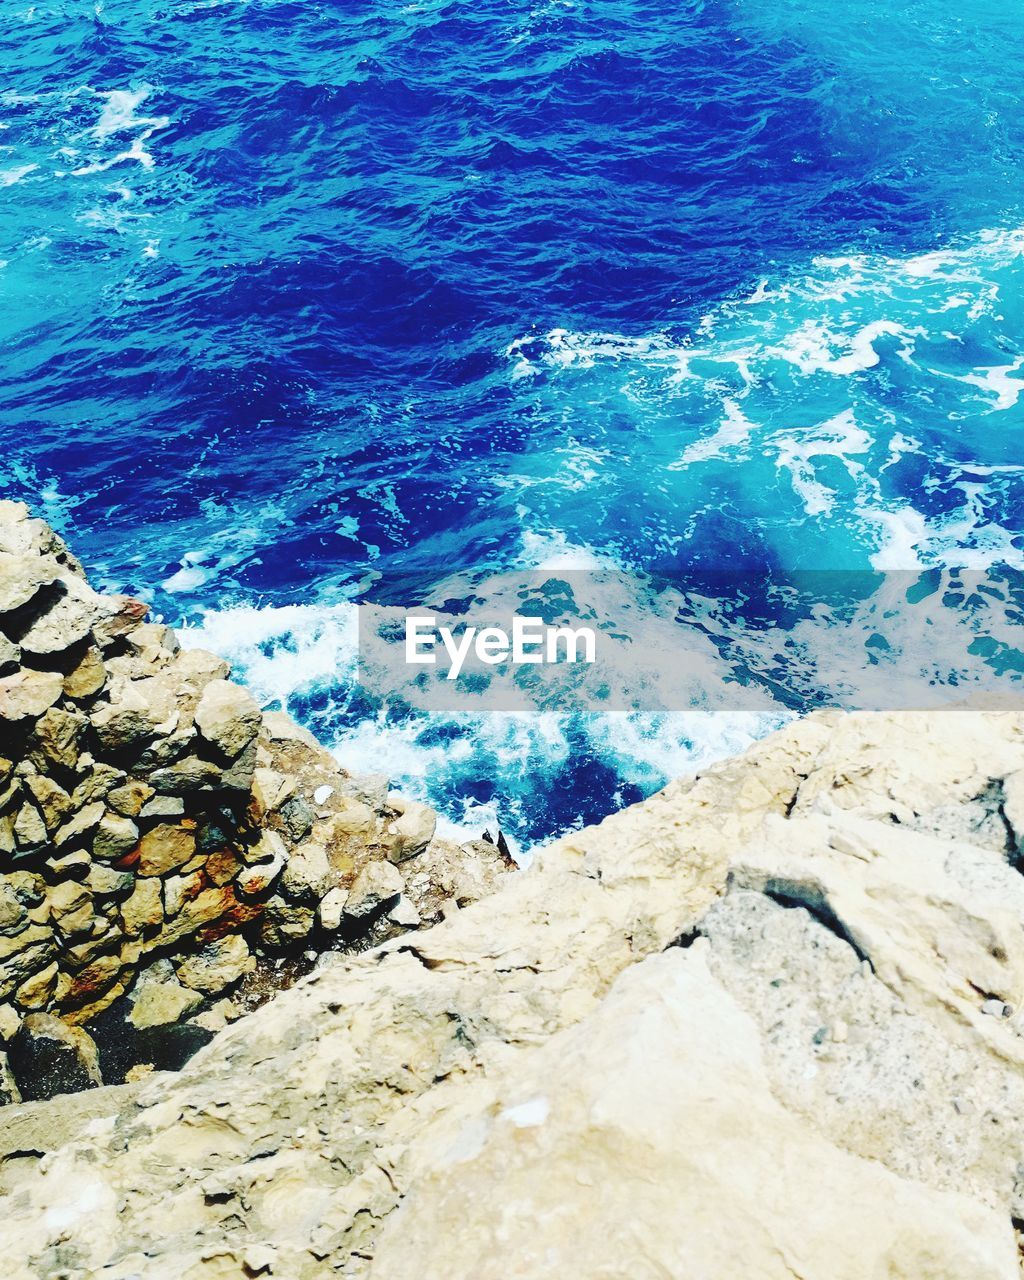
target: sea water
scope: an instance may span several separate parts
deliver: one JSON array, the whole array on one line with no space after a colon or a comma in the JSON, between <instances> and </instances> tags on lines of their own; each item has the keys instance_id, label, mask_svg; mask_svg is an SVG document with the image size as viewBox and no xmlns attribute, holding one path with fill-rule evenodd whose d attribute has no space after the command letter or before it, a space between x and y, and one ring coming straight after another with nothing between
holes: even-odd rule
<instances>
[{"instance_id":1,"label":"sea water","mask_svg":"<svg viewBox=\"0 0 1024 1280\"><path fill-rule=\"evenodd\" d=\"M533 0L334 3L329 0L11 0L0 8L0 291L0 484L67 534L99 586L142 594L188 641L221 651L267 706L286 706L355 769L383 769L463 831L500 823L521 847L609 812L845 690L856 704L864 646L883 644L928 682L947 595L908 599L900 573L1019 570L1024 552L1023 44L1011 5L940 0ZM559 707L460 715L364 694L355 668L356 606L406 580L473 583L513 574L618 574L599 608L665 628L664 590L694 569L764 578L802 570L878 571L896 600L829 645L788 684L785 653L754 669L772 704L759 712L680 697L668 663L628 712ZM1007 601L968 648L976 665L1012 653L1019 612ZM941 651L965 681L969 664L954 642Z\"/></svg>"}]
</instances>

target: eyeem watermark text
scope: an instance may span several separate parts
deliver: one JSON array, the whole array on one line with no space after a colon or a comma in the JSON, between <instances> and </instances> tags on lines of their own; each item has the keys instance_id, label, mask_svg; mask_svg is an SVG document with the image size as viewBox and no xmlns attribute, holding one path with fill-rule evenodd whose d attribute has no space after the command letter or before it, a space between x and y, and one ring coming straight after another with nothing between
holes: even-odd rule
<instances>
[{"instance_id":1,"label":"eyeem watermark text","mask_svg":"<svg viewBox=\"0 0 1024 1280\"><path fill-rule=\"evenodd\" d=\"M406 620L405 643L405 662L411 665L436 665L439 649L447 653L449 659L448 680L457 679L471 653L481 663L493 666L507 661L513 664L552 664L563 662L593 664L596 660L596 635L593 629L549 626L539 617L514 616L511 631L495 626L467 626L458 634L429 615L409 615Z\"/></svg>"}]
</instances>

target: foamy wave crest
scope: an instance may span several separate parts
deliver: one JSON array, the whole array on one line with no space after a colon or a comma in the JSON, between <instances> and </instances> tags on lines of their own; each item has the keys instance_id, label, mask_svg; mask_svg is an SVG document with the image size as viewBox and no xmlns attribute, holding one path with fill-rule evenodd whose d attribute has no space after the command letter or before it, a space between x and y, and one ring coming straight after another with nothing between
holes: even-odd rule
<instances>
[{"instance_id":1,"label":"foamy wave crest","mask_svg":"<svg viewBox=\"0 0 1024 1280\"><path fill-rule=\"evenodd\" d=\"M385 698L371 698L357 679L357 606L344 604L331 606L246 607L206 613L201 624L183 628L180 633L186 647L207 647L225 656L265 708L286 708L316 733L347 769L387 773L395 786L434 805L441 814L443 831L459 839L478 838L483 830L499 824L519 850L646 795L675 776L740 750L790 714L782 707L775 715L646 709L625 713L566 713L554 706L521 712L445 713L418 706L414 671Z\"/></svg>"},{"instance_id":2,"label":"foamy wave crest","mask_svg":"<svg viewBox=\"0 0 1024 1280\"><path fill-rule=\"evenodd\" d=\"M861 255L814 258L803 275L761 280L750 294L718 305L686 334L625 335L560 329L516 339L506 350L514 383L531 381L545 416L562 422L575 451L590 450L594 494L604 517L621 501L611 469L627 458L640 557L677 556L699 544L704 563L728 562L733 515L743 522L742 540L752 551L790 566L901 568L1022 564L1023 472L1010 444L1024 387L1024 313L1016 276L1024 249L1024 229L989 230L958 246L907 257ZM581 527L566 502L568 536ZM530 482L543 483L539 461Z\"/></svg>"},{"instance_id":3,"label":"foamy wave crest","mask_svg":"<svg viewBox=\"0 0 1024 1280\"><path fill-rule=\"evenodd\" d=\"M417 598L415 607L451 617L451 602L469 600L473 619L482 623L564 601L556 622L590 618L617 641L602 654L590 689L580 681L581 667L560 666L551 682L519 682L516 710L501 709L501 683L519 679L515 668L494 669L487 683L438 702L419 667L367 664L366 629L401 649L405 606L344 604L231 609L207 614L202 625L183 630L183 640L224 654L266 707L284 707L315 732L347 769L387 773L396 786L438 808L448 833L464 839L499 824L521 850L644 796L669 780L739 750L795 714L823 705L876 708L962 703L979 696L1002 705L1019 696L1024 657L1018 648L1023 593L1016 579L935 571L893 575L821 575L821 581L767 584L725 579L667 585L648 576L560 567L498 575L452 573Z\"/></svg>"}]
</instances>

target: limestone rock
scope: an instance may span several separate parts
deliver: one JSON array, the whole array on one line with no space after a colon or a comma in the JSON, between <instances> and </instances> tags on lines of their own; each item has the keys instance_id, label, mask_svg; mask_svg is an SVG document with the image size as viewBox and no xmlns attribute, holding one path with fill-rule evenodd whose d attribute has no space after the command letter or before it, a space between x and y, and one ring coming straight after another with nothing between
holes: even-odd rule
<instances>
[{"instance_id":1,"label":"limestone rock","mask_svg":"<svg viewBox=\"0 0 1024 1280\"><path fill-rule=\"evenodd\" d=\"M38 656L45 656L64 652L88 637L100 611L98 607L101 598L79 579L70 576L59 579L55 584L59 594L29 626L16 637L23 652Z\"/></svg>"},{"instance_id":2,"label":"limestone rock","mask_svg":"<svg viewBox=\"0 0 1024 1280\"><path fill-rule=\"evenodd\" d=\"M212 681L227 680L230 674L230 665L220 657L202 649L192 649L178 653L175 665L175 671L178 677L195 689L201 690Z\"/></svg>"},{"instance_id":3,"label":"limestone rock","mask_svg":"<svg viewBox=\"0 0 1024 1280\"><path fill-rule=\"evenodd\" d=\"M105 650L114 644L122 637L131 634L148 614L148 606L142 601L122 595L104 597L103 615L93 626L93 633L101 648Z\"/></svg>"},{"instance_id":4,"label":"limestone rock","mask_svg":"<svg viewBox=\"0 0 1024 1280\"><path fill-rule=\"evenodd\" d=\"M106 682L107 675L99 649L93 644L85 647L79 660L63 680L63 691L70 698L77 701L84 701L96 695L103 687Z\"/></svg>"},{"instance_id":5,"label":"limestone rock","mask_svg":"<svg viewBox=\"0 0 1024 1280\"><path fill-rule=\"evenodd\" d=\"M399 815L388 827L388 832L392 839L389 855L393 861L398 862L415 855L425 849L434 835L436 827L436 814L428 806L412 801L406 801L393 795L390 800L393 806L402 806Z\"/></svg>"},{"instance_id":6,"label":"limestone rock","mask_svg":"<svg viewBox=\"0 0 1024 1280\"><path fill-rule=\"evenodd\" d=\"M339 839L354 838L374 844L378 838L381 824L376 812L363 802L346 798L342 798L337 809L329 814L326 824L328 834L323 837L325 842L329 844Z\"/></svg>"},{"instance_id":7,"label":"limestone rock","mask_svg":"<svg viewBox=\"0 0 1024 1280\"><path fill-rule=\"evenodd\" d=\"M72 794L73 807L77 809L101 800L115 790L120 790L120 785L125 779L124 772L104 762L91 759L88 753L83 753L78 762L78 770L80 775L84 773L82 780L75 788Z\"/></svg>"},{"instance_id":8,"label":"limestone rock","mask_svg":"<svg viewBox=\"0 0 1024 1280\"><path fill-rule=\"evenodd\" d=\"M1017 771L1012 773L1003 780L1003 813L1012 833L1016 851L1024 854L1024 771Z\"/></svg>"},{"instance_id":9,"label":"limestone rock","mask_svg":"<svg viewBox=\"0 0 1024 1280\"><path fill-rule=\"evenodd\" d=\"M257 758L257 748L255 740L247 745L222 773L220 780L220 786L226 791L248 793L251 789Z\"/></svg>"},{"instance_id":10,"label":"limestone rock","mask_svg":"<svg viewBox=\"0 0 1024 1280\"><path fill-rule=\"evenodd\" d=\"M0 1000L8 1000L22 983L50 963L56 953L56 940L52 928L43 924L31 924L10 938L0 937Z\"/></svg>"},{"instance_id":11,"label":"limestone rock","mask_svg":"<svg viewBox=\"0 0 1024 1280\"><path fill-rule=\"evenodd\" d=\"M8 1044L14 1037L20 1028L22 1019L14 1007L9 1003L0 1004L0 1043Z\"/></svg>"},{"instance_id":12,"label":"limestone rock","mask_svg":"<svg viewBox=\"0 0 1024 1280\"><path fill-rule=\"evenodd\" d=\"M133 821L112 811L107 811L97 826L93 838L92 850L95 857L107 861L115 861L132 851L139 842L139 829Z\"/></svg>"},{"instance_id":13,"label":"limestone rock","mask_svg":"<svg viewBox=\"0 0 1024 1280\"><path fill-rule=\"evenodd\" d=\"M437 921L447 906L465 907L487 896L500 886L510 869L509 861L493 843L481 840L456 846L446 841L434 840L427 849L414 859L402 864L405 893L423 919L433 923Z\"/></svg>"},{"instance_id":14,"label":"limestone rock","mask_svg":"<svg viewBox=\"0 0 1024 1280\"><path fill-rule=\"evenodd\" d=\"M170 920L178 915L185 903L197 897L206 882L204 872L198 870L186 875L167 875L162 882L164 913ZM159 887L159 882L151 881L143 882Z\"/></svg>"},{"instance_id":15,"label":"limestone rock","mask_svg":"<svg viewBox=\"0 0 1024 1280\"><path fill-rule=\"evenodd\" d=\"M156 795L151 799L146 801L141 810L139 816L143 819L148 819L156 817L179 817L184 815L185 809L183 800L179 796L167 795Z\"/></svg>"},{"instance_id":16,"label":"limestone rock","mask_svg":"<svg viewBox=\"0 0 1024 1280\"><path fill-rule=\"evenodd\" d=\"M8 554L19 556L29 554L33 556L52 557L63 570L83 578L82 567L75 557L71 555L63 541L43 520L30 517L25 503L0 501L0 550Z\"/></svg>"},{"instance_id":17,"label":"limestone rock","mask_svg":"<svg viewBox=\"0 0 1024 1280\"><path fill-rule=\"evenodd\" d=\"M153 794L153 789L145 782L134 778L108 792L106 797L108 806L117 813L127 818L134 818L140 816L143 807Z\"/></svg>"},{"instance_id":18,"label":"limestone rock","mask_svg":"<svg viewBox=\"0 0 1024 1280\"><path fill-rule=\"evenodd\" d=\"M294 790L295 782L279 771L267 768L254 768L252 797L259 816L264 817L276 811Z\"/></svg>"},{"instance_id":19,"label":"limestone rock","mask_svg":"<svg viewBox=\"0 0 1024 1280\"><path fill-rule=\"evenodd\" d=\"M293 795L280 806L280 816L291 839L297 843L306 838L312 827L314 820L314 812L304 797L300 795Z\"/></svg>"},{"instance_id":20,"label":"limestone rock","mask_svg":"<svg viewBox=\"0 0 1024 1280\"><path fill-rule=\"evenodd\" d=\"M317 914L321 928L329 932L336 932L341 926L348 898L348 892L341 888L332 888L320 901Z\"/></svg>"},{"instance_id":21,"label":"limestone rock","mask_svg":"<svg viewBox=\"0 0 1024 1280\"><path fill-rule=\"evenodd\" d=\"M86 1021L94 1010L98 1012L117 994L123 992L125 983L118 981L125 976L125 967L118 954L100 954L75 973L61 1004L68 1012L68 1017L76 1021Z\"/></svg>"},{"instance_id":22,"label":"limestone rock","mask_svg":"<svg viewBox=\"0 0 1024 1280\"><path fill-rule=\"evenodd\" d=\"M41 848L47 843L48 834L45 822L38 809L32 803L24 803L19 810L13 824L13 831L16 844L20 850L29 851Z\"/></svg>"},{"instance_id":23,"label":"limestone rock","mask_svg":"<svg viewBox=\"0 0 1024 1280\"><path fill-rule=\"evenodd\" d=\"M141 622L128 632L127 641L129 650L139 656L144 656L153 650L162 650L172 656L180 652L180 645L172 629L161 623L151 623Z\"/></svg>"},{"instance_id":24,"label":"limestone rock","mask_svg":"<svg viewBox=\"0 0 1024 1280\"><path fill-rule=\"evenodd\" d=\"M333 885L336 877L328 859L327 851L322 846L310 841L300 846L292 852L285 866L281 884L282 892L297 901L312 903L319 901Z\"/></svg>"},{"instance_id":25,"label":"limestone rock","mask_svg":"<svg viewBox=\"0 0 1024 1280\"><path fill-rule=\"evenodd\" d=\"M1024 768L1024 734L1019 716L963 712L927 715L815 716L609 820L544 847L529 867L436 927L405 934L363 955L338 956L221 1034L181 1073L144 1084L116 1116L48 1154L45 1170L23 1169L0 1225L0 1249L13 1276L41 1277L63 1265L58 1211L89 1190L89 1211L75 1227L75 1266L86 1275L129 1271L149 1279L242 1271L251 1248L273 1251L273 1272L304 1280L334 1273L364 1280L691 1276L768 1280L1016 1280L1020 1272L1012 1220L1023 1217L1017 1168L1024 1150L1024 932L1024 883L987 820L1003 779ZM310 908L275 900L260 930L299 941ZM390 868L405 892L436 841L413 862ZM1015 1010L1008 1018L983 1014L990 999ZM232 911L229 894L203 911Z\"/></svg>"},{"instance_id":26,"label":"limestone rock","mask_svg":"<svg viewBox=\"0 0 1024 1280\"><path fill-rule=\"evenodd\" d=\"M12 1071L10 1067L8 1056L6 1052L0 1052L0 1106L7 1106L20 1103L23 1101Z\"/></svg>"},{"instance_id":27,"label":"limestone rock","mask_svg":"<svg viewBox=\"0 0 1024 1280\"><path fill-rule=\"evenodd\" d=\"M61 566L51 557L27 555L16 555L0 551L0 613L8 613L18 609L30 602L44 586L48 586L61 576Z\"/></svg>"},{"instance_id":28,"label":"limestone rock","mask_svg":"<svg viewBox=\"0 0 1024 1280\"><path fill-rule=\"evenodd\" d=\"M349 891L344 913L351 918L363 918L377 911L382 905L401 894L403 883L401 876L395 867L385 862L369 862L358 874Z\"/></svg>"},{"instance_id":29,"label":"limestone rock","mask_svg":"<svg viewBox=\"0 0 1024 1280\"><path fill-rule=\"evenodd\" d=\"M12 937L21 932L29 923L28 907L11 883L6 880L0 880L0 935Z\"/></svg>"},{"instance_id":30,"label":"limestone rock","mask_svg":"<svg viewBox=\"0 0 1024 1280\"><path fill-rule=\"evenodd\" d=\"M73 1027L48 1013L33 1013L25 1017L19 1030L9 1045L9 1061L23 1099L29 1101L98 1086L102 1084L96 1047L90 1036L79 1027Z\"/></svg>"},{"instance_id":31,"label":"limestone rock","mask_svg":"<svg viewBox=\"0 0 1024 1280\"><path fill-rule=\"evenodd\" d=\"M272 951L289 949L305 941L313 931L316 921L316 912L313 907L289 902L276 897L269 900L261 920L260 940L264 948Z\"/></svg>"},{"instance_id":32,"label":"limestone rock","mask_svg":"<svg viewBox=\"0 0 1024 1280\"><path fill-rule=\"evenodd\" d=\"M282 851L270 860L244 867L239 871L235 879L235 884L240 893L247 897L255 897L267 893L283 871L286 861L285 853Z\"/></svg>"},{"instance_id":33,"label":"limestone rock","mask_svg":"<svg viewBox=\"0 0 1024 1280\"><path fill-rule=\"evenodd\" d=\"M78 712L69 711L53 706L48 709L36 723L33 736L48 761L68 769L74 768L78 759L80 739L89 721Z\"/></svg>"},{"instance_id":34,"label":"limestone rock","mask_svg":"<svg viewBox=\"0 0 1024 1280\"><path fill-rule=\"evenodd\" d=\"M342 918L350 884L360 867L414 851L422 844L425 814L388 797L385 776L348 775L310 735L278 712L264 718L249 693L228 682L229 665L202 650L183 652L170 628L146 621L146 604L130 598L98 595L62 541L22 506L0 501L0 858L9 864L0 870L0 996L17 1014L55 1009L68 1023L89 1024L132 989L138 972L158 954L202 990L237 981L253 964L245 937L291 953L278 979L284 985L318 957L308 941L325 942L318 921L339 935L334 945L363 946L401 925L375 916L372 875L364 878L354 901L357 914ZM175 1053L151 1061L177 1067L209 1034L176 1021ZM240 998L251 1005L279 981L261 973ZM418 907L394 893L395 919L412 919ZM193 1010L181 999L163 1002L164 1013L179 1020ZM100 1025L125 1027L123 1010L113 1009ZM400 889L393 872L382 872L389 888Z\"/></svg>"},{"instance_id":35,"label":"limestone rock","mask_svg":"<svg viewBox=\"0 0 1024 1280\"><path fill-rule=\"evenodd\" d=\"M0 676L8 674L19 666L21 657L20 646L16 645L0 631Z\"/></svg>"},{"instance_id":36,"label":"limestone rock","mask_svg":"<svg viewBox=\"0 0 1024 1280\"><path fill-rule=\"evenodd\" d=\"M210 1008L201 1012L191 1019L192 1022L215 1033L220 1031L241 1016L242 1011L232 999L225 997L213 1003Z\"/></svg>"},{"instance_id":37,"label":"limestone rock","mask_svg":"<svg viewBox=\"0 0 1024 1280\"><path fill-rule=\"evenodd\" d=\"M839 1151L808 1121L797 1120L772 1098L755 1028L716 985L695 950L650 958L621 977L601 1007L578 1027L552 1039L501 1102L493 1120L461 1133L448 1129L460 1148L454 1159L430 1158L417 1171L417 1189L381 1234L372 1274L486 1280L507 1274L508 1249L516 1239L517 1268L530 1277L592 1276L600 1273L775 1277L825 1277L1013 1275L1012 1241L991 1210L953 1192L939 1193L901 1180L882 1166ZM500 1237L493 1236L495 1205L502 1205ZM764 1188L771 1186L771 1214L763 1213ZM828 1232L819 1215L828 1204Z\"/></svg>"},{"instance_id":38,"label":"limestone rock","mask_svg":"<svg viewBox=\"0 0 1024 1280\"><path fill-rule=\"evenodd\" d=\"M59 881L67 879L81 881L88 881L89 873L96 867L89 853L83 849L75 849L70 852L54 857L48 858L45 865L48 878Z\"/></svg>"},{"instance_id":39,"label":"limestone rock","mask_svg":"<svg viewBox=\"0 0 1024 1280\"><path fill-rule=\"evenodd\" d=\"M202 1003L202 997L197 991L189 989L178 981L170 964L163 962L153 966L142 976L129 996L131 1008L128 1018L137 1031L179 1022Z\"/></svg>"},{"instance_id":40,"label":"limestone rock","mask_svg":"<svg viewBox=\"0 0 1024 1280\"><path fill-rule=\"evenodd\" d=\"M59 969L56 961L31 975L15 992L15 1002L21 1009L28 1010L44 1009L52 999L56 991L59 975Z\"/></svg>"},{"instance_id":41,"label":"limestone rock","mask_svg":"<svg viewBox=\"0 0 1024 1280\"><path fill-rule=\"evenodd\" d=\"M219 994L255 968L255 959L251 954L244 938L237 934L232 934L207 945L188 957L177 966L178 979L188 987L208 995Z\"/></svg>"},{"instance_id":42,"label":"limestone rock","mask_svg":"<svg viewBox=\"0 0 1024 1280\"><path fill-rule=\"evenodd\" d=\"M265 829L260 832L259 840L247 849L246 854L247 861L252 864L261 864L274 863L281 870L288 856L288 851L279 833L270 829Z\"/></svg>"},{"instance_id":43,"label":"limestone rock","mask_svg":"<svg viewBox=\"0 0 1024 1280\"><path fill-rule=\"evenodd\" d=\"M46 775L31 773L24 778L25 789L30 792L48 833L55 832L72 811L73 805L71 797L61 786Z\"/></svg>"},{"instance_id":44,"label":"limestone rock","mask_svg":"<svg viewBox=\"0 0 1024 1280\"><path fill-rule=\"evenodd\" d=\"M135 882L133 890L121 905L121 916L125 933L130 938L163 925L164 920L164 911L160 881L155 878L143 878Z\"/></svg>"},{"instance_id":45,"label":"limestone rock","mask_svg":"<svg viewBox=\"0 0 1024 1280\"><path fill-rule=\"evenodd\" d=\"M321 745L311 733L300 726L286 713L278 711L263 712L263 727L266 734L272 741L288 744L299 743L317 752L323 751Z\"/></svg>"},{"instance_id":46,"label":"limestone rock","mask_svg":"<svg viewBox=\"0 0 1024 1280\"><path fill-rule=\"evenodd\" d=\"M234 879L242 865L241 858L231 849L218 849L212 853L208 854L202 864L201 871L204 882L213 885L222 886L227 884Z\"/></svg>"},{"instance_id":47,"label":"limestone rock","mask_svg":"<svg viewBox=\"0 0 1024 1280\"><path fill-rule=\"evenodd\" d=\"M195 854L196 841L194 821L183 820L177 823L167 822L158 824L148 830L142 837L139 843L138 875L143 876L161 876L182 866Z\"/></svg>"},{"instance_id":48,"label":"limestone rock","mask_svg":"<svg viewBox=\"0 0 1024 1280\"><path fill-rule=\"evenodd\" d=\"M63 679L59 673L23 668L11 675L0 677L0 720L18 721L28 718L35 718L41 715L60 698L63 691Z\"/></svg>"},{"instance_id":49,"label":"limestone rock","mask_svg":"<svg viewBox=\"0 0 1024 1280\"><path fill-rule=\"evenodd\" d=\"M193 897L186 897L178 913L166 922L156 939L160 946L167 948L180 944L183 939L202 935L205 928L216 924L221 934L228 928L241 928L260 915L260 908L240 903L233 890L232 884L222 887L213 887L202 890Z\"/></svg>"},{"instance_id":50,"label":"limestone rock","mask_svg":"<svg viewBox=\"0 0 1024 1280\"><path fill-rule=\"evenodd\" d=\"M101 799L85 805L82 809L72 815L55 833L54 843L58 849L69 845L92 832L98 825L104 815L105 807Z\"/></svg>"},{"instance_id":51,"label":"limestone rock","mask_svg":"<svg viewBox=\"0 0 1024 1280\"><path fill-rule=\"evenodd\" d=\"M213 680L205 686L195 712L195 722L204 738L226 758L233 759L255 738L261 719L259 707L247 691L225 680Z\"/></svg>"},{"instance_id":52,"label":"limestone rock","mask_svg":"<svg viewBox=\"0 0 1024 1280\"><path fill-rule=\"evenodd\" d=\"M135 887L135 878L130 871L122 871L88 859L89 863L85 883L94 897L120 899L129 896Z\"/></svg>"},{"instance_id":53,"label":"limestone rock","mask_svg":"<svg viewBox=\"0 0 1024 1280\"><path fill-rule=\"evenodd\" d=\"M165 768L180 760L189 752L195 750L196 730L190 725L161 737L149 745L140 755L136 763L136 769L145 773Z\"/></svg>"},{"instance_id":54,"label":"limestone rock","mask_svg":"<svg viewBox=\"0 0 1024 1280\"><path fill-rule=\"evenodd\" d=\"M422 922L419 912L409 899L402 895L395 904L388 912L388 920L403 928L417 928Z\"/></svg>"},{"instance_id":55,"label":"limestone rock","mask_svg":"<svg viewBox=\"0 0 1024 1280\"><path fill-rule=\"evenodd\" d=\"M72 880L65 880L49 889L47 896L47 901L52 919L60 930L67 935L87 931L91 925L93 916L91 894L86 886Z\"/></svg>"},{"instance_id":56,"label":"limestone rock","mask_svg":"<svg viewBox=\"0 0 1024 1280\"><path fill-rule=\"evenodd\" d=\"M390 806L400 812L405 812L409 802L399 794L389 791L389 777L382 773L352 773L343 781L342 788L344 794L359 801L375 811L381 811Z\"/></svg>"},{"instance_id":57,"label":"limestone rock","mask_svg":"<svg viewBox=\"0 0 1024 1280\"><path fill-rule=\"evenodd\" d=\"M193 756L189 756L171 765L154 771L148 777L149 784L158 795L167 796L186 796L200 791L217 789L222 784L222 771L212 762Z\"/></svg>"}]
</instances>

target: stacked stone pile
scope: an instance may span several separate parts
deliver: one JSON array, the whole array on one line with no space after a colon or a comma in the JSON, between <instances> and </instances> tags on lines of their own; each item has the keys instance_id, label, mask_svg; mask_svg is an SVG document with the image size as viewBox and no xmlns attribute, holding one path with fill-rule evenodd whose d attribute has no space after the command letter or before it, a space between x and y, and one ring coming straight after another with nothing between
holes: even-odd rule
<instances>
[{"instance_id":1,"label":"stacked stone pile","mask_svg":"<svg viewBox=\"0 0 1024 1280\"><path fill-rule=\"evenodd\" d=\"M64 543L21 504L0 501L0 1044L8 1045L18 1080L5 1083L9 1097L53 1092L44 1064L55 1054L74 1064L58 1088L98 1082L99 1072L80 1028L122 997L136 1029L193 1018L212 1028L233 1014L222 997L256 968L260 958L307 947L358 946L431 921L482 894L505 865L486 843L461 850L436 839L434 812L390 793L384 776L352 776L283 713L263 713L248 691L230 681L228 664L201 650L182 650L172 629L149 620L142 601L96 593Z\"/></svg>"}]
</instances>

